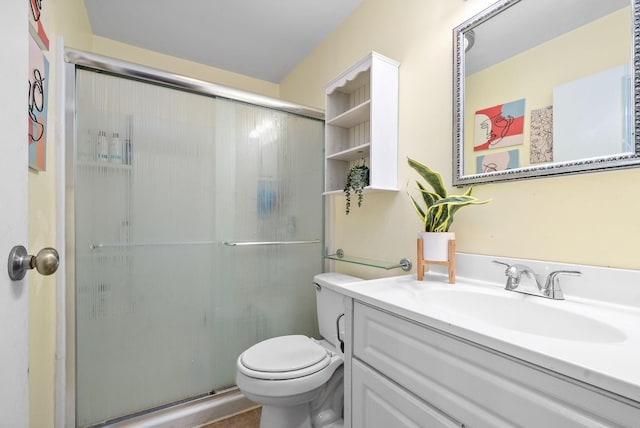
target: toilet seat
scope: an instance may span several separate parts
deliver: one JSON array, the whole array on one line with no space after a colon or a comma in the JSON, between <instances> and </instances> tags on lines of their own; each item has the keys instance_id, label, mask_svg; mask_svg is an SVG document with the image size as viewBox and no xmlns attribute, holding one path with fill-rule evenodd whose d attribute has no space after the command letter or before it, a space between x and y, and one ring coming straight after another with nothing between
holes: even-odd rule
<instances>
[{"instance_id":1,"label":"toilet seat","mask_svg":"<svg viewBox=\"0 0 640 428\"><path fill-rule=\"evenodd\" d=\"M279 380L294 379L313 374L327 367L331 362L332 353L312 339L302 335L290 335L268 339L252 346L243 353L238 360L238 370L247 376L258 379L273 380Z\"/></svg>"}]
</instances>

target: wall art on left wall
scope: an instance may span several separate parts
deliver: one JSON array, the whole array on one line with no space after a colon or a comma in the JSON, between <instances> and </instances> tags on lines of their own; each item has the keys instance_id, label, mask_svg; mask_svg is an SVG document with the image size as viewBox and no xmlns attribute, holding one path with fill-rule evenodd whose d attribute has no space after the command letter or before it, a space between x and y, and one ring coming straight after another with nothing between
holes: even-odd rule
<instances>
[{"instance_id":1,"label":"wall art on left wall","mask_svg":"<svg viewBox=\"0 0 640 428\"><path fill-rule=\"evenodd\" d=\"M46 136L47 120L49 64L44 54L33 37L30 37L29 56L29 66L28 81L29 81L28 122L29 167L39 171L44 171L46 168Z\"/></svg>"},{"instance_id":2,"label":"wall art on left wall","mask_svg":"<svg viewBox=\"0 0 640 428\"><path fill-rule=\"evenodd\" d=\"M44 0L28 0L30 5L29 10L29 28L30 32L42 50L47 51L49 50L49 40L42 23L42 5Z\"/></svg>"}]
</instances>

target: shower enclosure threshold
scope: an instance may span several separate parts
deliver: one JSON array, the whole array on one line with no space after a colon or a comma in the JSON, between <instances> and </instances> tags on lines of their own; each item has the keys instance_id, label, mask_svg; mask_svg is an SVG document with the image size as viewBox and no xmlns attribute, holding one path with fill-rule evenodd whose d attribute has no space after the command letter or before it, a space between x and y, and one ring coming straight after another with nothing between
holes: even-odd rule
<instances>
[{"instance_id":1,"label":"shower enclosure threshold","mask_svg":"<svg viewBox=\"0 0 640 428\"><path fill-rule=\"evenodd\" d=\"M257 407L255 403L249 400L241 393L236 386L211 395L196 399L131 418L102 426L112 428L128 428L132 427L141 428L188 428L195 427Z\"/></svg>"}]
</instances>

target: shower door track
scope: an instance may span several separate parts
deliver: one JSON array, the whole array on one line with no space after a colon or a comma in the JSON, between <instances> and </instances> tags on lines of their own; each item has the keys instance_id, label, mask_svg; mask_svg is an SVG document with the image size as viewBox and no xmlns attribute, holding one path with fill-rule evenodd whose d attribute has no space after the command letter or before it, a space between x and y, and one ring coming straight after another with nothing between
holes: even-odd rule
<instances>
[{"instance_id":1,"label":"shower door track","mask_svg":"<svg viewBox=\"0 0 640 428\"><path fill-rule=\"evenodd\" d=\"M325 111L310 107L304 106L222 85L191 78L173 73L83 51L65 48L64 55L65 62L84 68L106 72L116 75L126 77L210 96L225 98L258 106L265 107L306 117L319 120L325 120Z\"/></svg>"},{"instance_id":2,"label":"shower door track","mask_svg":"<svg viewBox=\"0 0 640 428\"><path fill-rule=\"evenodd\" d=\"M74 195L75 191L73 166L75 141L76 83L76 69L84 69L105 73L203 95L228 99L321 121L326 118L323 110L313 108L181 75L162 70L66 47L58 56L59 72L59 85L64 91L64 96L59 97L60 124L62 139L66 142L60 150L58 160L62 178L58 188L64 192L66 204L62 203L63 209L60 217L64 219L59 227L59 231L65 231L64 245L58 245L64 255L64 260L75 261L74 236L73 227L63 226L73 224L75 208ZM55 388L55 427L76 426L75 412L76 402L75 377L75 318L74 305L66 302L74 302L75 273L73 263L65 263L64 273L58 272L58 279L65 289L57 303L56 332L57 354ZM320 238L308 241L248 242L224 242L225 246L262 245L278 245L294 243L320 243ZM111 244L94 244L96 250ZM194 244L206 244L198 242Z\"/></svg>"}]
</instances>

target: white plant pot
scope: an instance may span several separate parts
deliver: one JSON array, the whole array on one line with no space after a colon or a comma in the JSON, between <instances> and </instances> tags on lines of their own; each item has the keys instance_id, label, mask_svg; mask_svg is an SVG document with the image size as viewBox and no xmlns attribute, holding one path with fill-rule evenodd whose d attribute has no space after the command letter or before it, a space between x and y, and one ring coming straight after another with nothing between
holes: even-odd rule
<instances>
[{"instance_id":1,"label":"white plant pot","mask_svg":"<svg viewBox=\"0 0 640 428\"><path fill-rule=\"evenodd\" d=\"M423 241L423 259L431 261L448 261L448 244L450 240L455 240L455 232L419 232L419 236Z\"/></svg>"}]
</instances>

